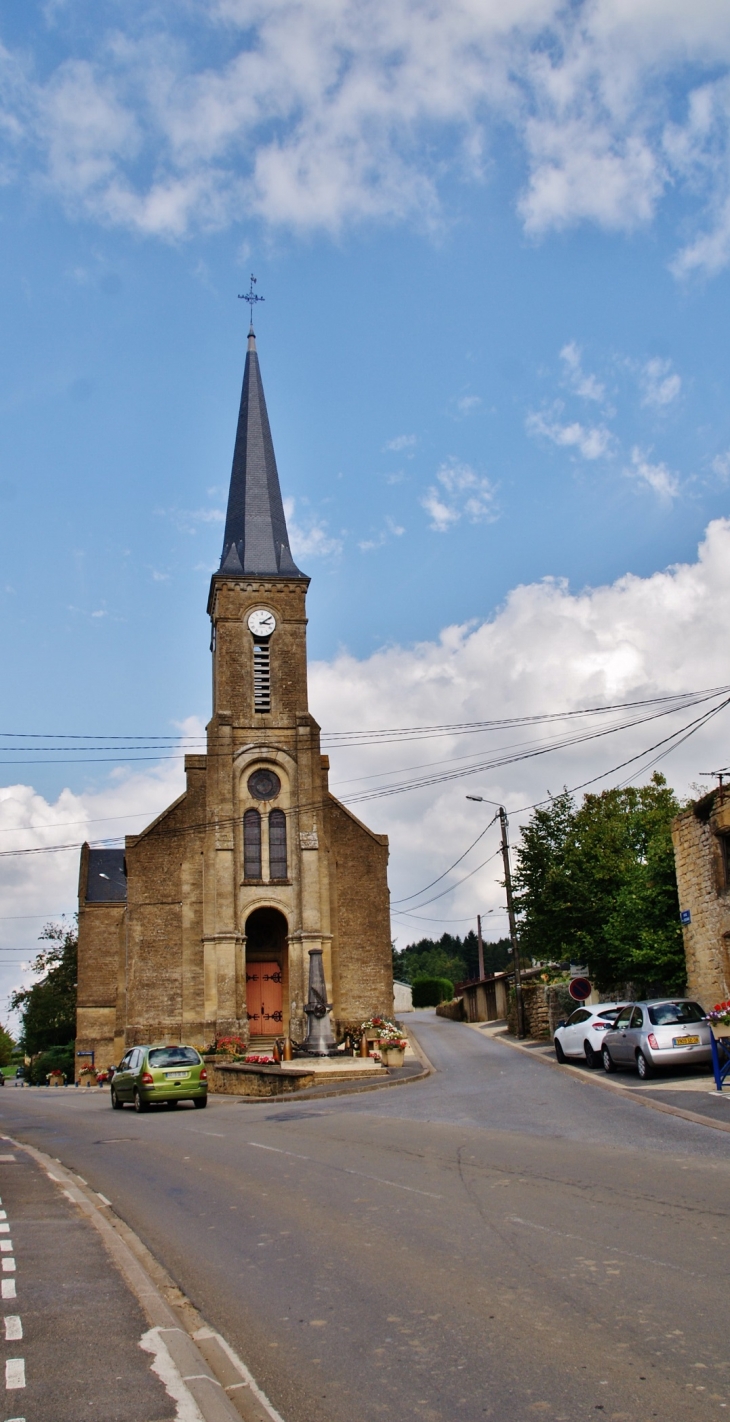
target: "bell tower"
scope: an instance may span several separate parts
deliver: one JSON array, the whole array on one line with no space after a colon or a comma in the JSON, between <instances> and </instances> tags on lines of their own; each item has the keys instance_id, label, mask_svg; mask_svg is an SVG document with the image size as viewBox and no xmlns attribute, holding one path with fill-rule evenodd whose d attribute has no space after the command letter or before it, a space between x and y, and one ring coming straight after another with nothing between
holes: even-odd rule
<instances>
[{"instance_id":1,"label":"bell tower","mask_svg":"<svg viewBox=\"0 0 730 1422\"><path fill-rule=\"evenodd\" d=\"M392 1012L393 990L387 869L388 837L373 832L328 791L328 758L320 754L320 729L307 708L306 597L309 580L296 566L291 553L253 330L249 332L221 562L211 581L208 609L212 632L213 710L207 730L207 754L185 756L187 790L138 834L126 836L124 852L83 848L80 873L77 1050L95 1052L97 1066L117 1062L127 1047L156 1041L193 1043L203 1049L222 1037L235 1035L266 1050L272 1037L304 1039L310 951L322 967L337 1034L357 1027L367 1016ZM111 888L105 856L112 854L116 867Z\"/></svg>"},{"instance_id":2,"label":"bell tower","mask_svg":"<svg viewBox=\"0 0 730 1422\"><path fill-rule=\"evenodd\" d=\"M291 553L254 332L250 329L233 459L221 564L212 579L208 608L212 626L213 712L208 731L204 912L205 1019L214 1035L279 1035L284 1030L301 1034L308 969L307 948L322 948L331 971L327 853L322 842L323 802L327 793L325 764L319 750L319 728L308 712L305 604L309 578L296 567ZM280 966L282 1007L258 1012L250 1000L256 961ZM267 949L263 926L280 925Z\"/></svg>"}]
</instances>

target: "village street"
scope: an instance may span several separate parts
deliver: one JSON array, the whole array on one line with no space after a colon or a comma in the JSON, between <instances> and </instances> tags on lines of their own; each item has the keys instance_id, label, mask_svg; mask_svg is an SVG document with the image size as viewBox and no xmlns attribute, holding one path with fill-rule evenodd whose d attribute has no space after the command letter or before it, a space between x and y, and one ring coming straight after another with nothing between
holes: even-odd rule
<instances>
[{"instance_id":1,"label":"village street","mask_svg":"<svg viewBox=\"0 0 730 1422\"><path fill-rule=\"evenodd\" d=\"M602 1415L615 1419L722 1417L730 1406L730 1355L727 1340L730 1178L728 1134L645 1108L620 1094L560 1072L462 1026L416 1012L412 1024L437 1071L422 1083L363 1095L276 1105L212 1097L207 1112L111 1113L107 1093L5 1089L0 1101L1 1130L58 1158L101 1192L159 1259L206 1318L235 1347L286 1422L383 1422L545 1418L565 1422ZM97 1317L78 1345L104 1348L104 1319Z\"/></svg>"}]
</instances>

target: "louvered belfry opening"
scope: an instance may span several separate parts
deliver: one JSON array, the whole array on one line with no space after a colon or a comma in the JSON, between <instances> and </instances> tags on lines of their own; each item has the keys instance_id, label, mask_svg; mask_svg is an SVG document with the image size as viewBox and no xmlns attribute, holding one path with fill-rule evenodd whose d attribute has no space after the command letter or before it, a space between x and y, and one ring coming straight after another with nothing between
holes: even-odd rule
<instances>
[{"instance_id":1,"label":"louvered belfry opening","mask_svg":"<svg viewBox=\"0 0 730 1422\"><path fill-rule=\"evenodd\" d=\"M244 815L244 878L249 879L262 879L261 833L261 817L259 811L250 808Z\"/></svg>"},{"instance_id":2,"label":"louvered belfry opening","mask_svg":"<svg viewBox=\"0 0 730 1422\"><path fill-rule=\"evenodd\" d=\"M254 708L257 713L270 712L271 706L270 641L267 639L254 642Z\"/></svg>"},{"instance_id":3,"label":"louvered belfry opening","mask_svg":"<svg viewBox=\"0 0 730 1422\"><path fill-rule=\"evenodd\" d=\"M269 875L271 880L287 880L287 858L286 817L283 811L275 809L270 812L269 819Z\"/></svg>"}]
</instances>

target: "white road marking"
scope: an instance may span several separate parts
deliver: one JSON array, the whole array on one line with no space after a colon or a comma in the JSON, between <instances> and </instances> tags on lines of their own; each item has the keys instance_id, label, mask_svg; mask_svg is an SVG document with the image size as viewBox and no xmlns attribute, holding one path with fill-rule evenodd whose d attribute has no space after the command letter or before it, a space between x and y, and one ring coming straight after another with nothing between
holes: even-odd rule
<instances>
[{"instance_id":1,"label":"white road marking","mask_svg":"<svg viewBox=\"0 0 730 1422\"><path fill-rule=\"evenodd\" d=\"M675 1271L684 1273L702 1280L708 1276L697 1273L682 1266L665 1261L657 1260L649 1256L611 1246L612 1253L650 1263L655 1266L668 1268ZM585 1244L596 1244L584 1237L557 1230L513 1216L507 1216L507 1221L532 1229L561 1237Z\"/></svg>"},{"instance_id":2,"label":"white road marking","mask_svg":"<svg viewBox=\"0 0 730 1422\"><path fill-rule=\"evenodd\" d=\"M7 1213L4 1209L0 1209L0 1219L5 1220L7 1219Z\"/></svg>"},{"instance_id":3,"label":"white road marking","mask_svg":"<svg viewBox=\"0 0 730 1422\"><path fill-rule=\"evenodd\" d=\"M251 1146L298 1159L308 1160L312 1159L309 1156L284 1150L284 1149L274 1147L260 1143L251 1141L246 1143Z\"/></svg>"},{"instance_id":4,"label":"white road marking","mask_svg":"<svg viewBox=\"0 0 730 1422\"><path fill-rule=\"evenodd\" d=\"M7 1239L2 1239L4 1240L0 1240L0 1253L13 1253L13 1244L11 1240Z\"/></svg>"},{"instance_id":5,"label":"white road marking","mask_svg":"<svg viewBox=\"0 0 730 1422\"><path fill-rule=\"evenodd\" d=\"M9 1223L5 1222L6 1223L0 1223L0 1233L5 1234L10 1232L10 1227Z\"/></svg>"},{"instance_id":6,"label":"white road marking","mask_svg":"<svg viewBox=\"0 0 730 1422\"><path fill-rule=\"evenodd\" d=\"M425 1191L366 1173L340 1166L328 1165L327 1168L369 1180L409 1192L436 1199L443 1199L442 1195ZM311 1160L312 1158L307 1156L255 1142L250 1141L246 1143L251 1146L298 1159Z\"/></svg>"},{"instance_id":7,"label":"white road marking","mask_svg":"<svg viewBox=\"0 0 730 1422\"><path fill-rule=\"evenodd\" d=\"M111 1206L111 1202L100 1192L96 1192L98 1197L105 1206Z\"/></svg>"},{"instance_id":8,"label":"white road marking","mask_svg":"<svg viewBox=\"0 0 730 1422\"><path fill-rule=\"evenodd\" d=\"M2 1261L2 1271L5 1273L16 1273L16 1262L14 1258L4 1258Z\"/></svg>"},{"instance_id":9,"label":"white road marking","mask_svg":"<svg viewBox=\"0 0 730 1422\"><path fill-rule=\"evenodd\" d=\"M153 1328L144 1334L138 1343L141 1348L152 1355L151 1369L164 1385L166 1391L176 1404L176 1422L203 1422L202 1416L192 1395L187 1388L161 1336L159 1328Z\"/></svg>"},{"instance_id":10,"label":"white road marking","mask_svg":"<svg viewBox=\"0 0 730 1422\"><path fill-rule=\"evenodd\" d=\"M13 1154L0 1154L0 1162L12 1162L16 1161L16 1156Z\"/></svg>"},{"instance_id":11,"label":"white road marking","mask_svg":"<svg viewBox=\"0 0 730 1422\"><path fill-rule=\"evenodd\" d=\"M14 1390L26 1387L25 1366L25 1360L22 1358L6 1359L5 1370L5 1382L6 1390Z\"/></svg>"},{"instance_id":12,"label":"white road marking","mask_svg":"<svg viewBox=\"0 0 730 1422\"><path fill-rule=\"evenodd\" d=\"M15 1279L2 1279L0 1282L0 1297L3 1299L14 1299L17 1297L16 1288L16 1283Z\"/></svg>"},{"instance_id":13,"label":"white road marking","mask_svg":"<svg viewBox=\"0 0 730 1422\"><path fill-rule=\"evenodd\" d=\"M5 1327L5 1337L6 1341L15 1341L23 1338L22 1322L20 1316L14 1315L6 1315L4 1319Z\"/></svg>"}]
</instances>

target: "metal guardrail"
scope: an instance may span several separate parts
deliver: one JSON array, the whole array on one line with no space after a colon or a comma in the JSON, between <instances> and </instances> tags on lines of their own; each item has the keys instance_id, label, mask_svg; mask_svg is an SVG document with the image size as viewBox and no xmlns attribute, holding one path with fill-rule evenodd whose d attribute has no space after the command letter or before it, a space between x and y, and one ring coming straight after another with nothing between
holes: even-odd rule
<instances>
[{"instance_id":1,"label":"metal guardrail","mask_svg":"<svg viewBox=\"0 0 730 1422\"><path fill-rule=\"evenodd\" d=\"M717 1091L721 1092L723 1088L723 1082L730 1072L730 1051L729 1046L730 1042L728 1038L717 1040L711 1031L711 1046L713 1070Z\"/></svg>"}]
</instances>

